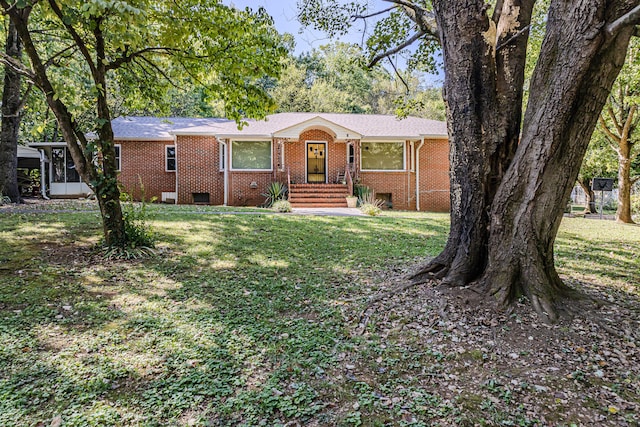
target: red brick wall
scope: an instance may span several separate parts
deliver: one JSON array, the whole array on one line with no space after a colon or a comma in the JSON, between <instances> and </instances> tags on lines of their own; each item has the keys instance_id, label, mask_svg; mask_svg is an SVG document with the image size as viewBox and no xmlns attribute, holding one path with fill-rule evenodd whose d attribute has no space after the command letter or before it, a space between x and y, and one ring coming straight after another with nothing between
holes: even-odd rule
<instances>
[{"instance_id":1,"label":"red brick wall","mask_svg":"<svg viewBox=\"0 0 640 427\"><path fill-rule=\"evenodd\" d=\"M415 173L407 172L360 172L361 183L373 189L377 193L387 193L391 194L391 200L393 209L400 210L415 210Z\"/></svg>"},{"instance_id":2,"label":"red brick wall","mask_svg":"<svg viewBox=\"0 0 640 427\"><path fill-rule=\"evenodd\" d=\"M140 179L144 187L146 200L156 197L160 201L162 192L175 192L176 172L165 172L165 146L174 144L170 141L141 141L119 140L114 142L121 145L121 171L119 175L119 180L127 193L132 194L135 200L140 200L142 195L140 189Z\"/></svg>"},{"instance_id":3,"label":"red brick wall","mask_svg":"<svg viewBox=\"0 0 640 427\"><path fill-rule=\"evenodd\" d=\"M222 205L224 201L224 174L220 172L219 143L215 137L209 136L177 136L176 153L178 177L178 204L190 204L194 202L192 193L209 193L210 205Z\"/></svg>"},{"instance_id":4,"label":"red brick wall","mask_svg":"<svg viewBox=\"0 0 640 427\"><path fill-rule=\"evenodd\" d=\"M448 140L426 140L420 152L420 210L425 211L446 212L450 210L449 187L449 179ZM371 172L361 171L359 175L361 183L371 188L377 193L390 193L394 210L416 210L416 195L415 190L416 176L415 172ZM407 158L407 169L411 168L411 159L416 155L415 151L420 143L416 141L412 152L410 142L406 142Z\"/></svg>"},{"instance_id":5,"label":"red brick wall","mask_svg":"<svg viewBox=\"0 0 640 427\"><path fill-rule=\"evenodd\" d=\"M448 141L443 139L436 140L426 140L420 151L420 210L424 211L447 212L450 210L449 183L449 148Z\"/></svg>"},{"instance_id":6,"label":"red brick wall","mask_svg":"<svg viewBox=\"0 0 640 427\"><path fill-rule=\"evenodd\" d=\"M243 172L235 171L230 173L229 184L230 194L228 204L234 206L261 206L265 201L265 197L261 194L266 192L267 187L273 180L273 172ZM258 185L253 189L250 183L254 182Z\"/></svg>"}]
</instances>

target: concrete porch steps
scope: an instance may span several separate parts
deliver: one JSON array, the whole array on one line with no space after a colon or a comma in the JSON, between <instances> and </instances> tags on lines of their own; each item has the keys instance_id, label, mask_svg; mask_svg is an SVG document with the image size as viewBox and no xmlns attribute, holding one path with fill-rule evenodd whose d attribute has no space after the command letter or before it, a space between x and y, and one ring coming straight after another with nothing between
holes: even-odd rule
<instances>
[{"instance_id":1,"label":"concrete porch steps","mask_svg":"<svg viewBox=\"0 0 640 427\"><path fill-rule=\"evenodd\" d=\"M345 198L348 194L348 186L340 184L291 184L289 191L289 200L293 208L315 208L348 207Z\"/></svg>"}]
</instances>

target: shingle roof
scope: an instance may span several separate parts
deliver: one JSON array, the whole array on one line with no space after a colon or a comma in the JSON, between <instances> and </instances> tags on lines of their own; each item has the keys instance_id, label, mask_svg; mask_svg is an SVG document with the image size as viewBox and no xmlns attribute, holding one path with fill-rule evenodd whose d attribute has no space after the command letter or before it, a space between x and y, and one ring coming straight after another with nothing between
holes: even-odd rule
<instances>
[{"instance_id":1,"label":"shingle roof","mask_svg":"<svg viewBox=\"0 0 640 427\"><path fill-rule=\"evenodd\" d=\"M174 135L197 134L214 135L222 137L260 136L270 137L279 132L300 124L319 118L360 135L364 138L382 138L386 137L416 139L425 136L447 136L447 127L445 122L421 118L411 117L400 119L392 115L375 115L324 113L280 113L267 116L266 120L247 120L248 124L239 130L236 123L227 119L211 118L167 118L145 117L120 117L112 121L115 139L148 140L172 140Z\"/></svg>"},{"instance_id":2,"label":"shingle roof","mask_svg":"<svg viewBox=\"0 0 640 427\"><path fill-rule=\"evenodd\" d=\"M112 124L115 138L122 140L173 140L173 136L169 132L178 129L182 129L205 126L209 129L214 129L218 124L230 122L226 119L214 118L187 118L171 117L167 118L126 116L113 119Z\"/></svg>"},{"instance_id":3,"label":"shingle roof","mask_svg":"<svg viewBox=\"0 0 640 427\"><path fill-rule=\"evenodd\" d=\"M222 123L209 130L214 134L228 137L248 135L255 136L270 136L280 131L318 117L360 134L364 138L404 137L409 138L418 138L425 135L447 137L447 122L411 117L400 119L392 115L336 114L338 113L280 113L267 116L266 120L257 121L248 119L248 125L239 130L234 122ZM207 126L201 126L196 129L176 129L175 134L192 133L203 133L207 131Z\"/></svg>"}]
</instances>

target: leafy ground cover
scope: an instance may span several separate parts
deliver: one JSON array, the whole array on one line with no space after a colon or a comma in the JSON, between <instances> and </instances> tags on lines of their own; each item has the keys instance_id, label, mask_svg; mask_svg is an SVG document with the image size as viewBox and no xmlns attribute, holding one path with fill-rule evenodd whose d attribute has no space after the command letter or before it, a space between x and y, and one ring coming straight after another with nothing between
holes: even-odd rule
<instances>
[{"instance_id":1,"label":"leafy ground cover","mask_svg":"<svg viewBox=\"0 0 640 427\"><path fill-rule=\"evenodd\" d=\"M606 302L589 314L551 326L541 325L524 304L509 315L467 305L463 296L430 285L403 289L402 277L426 256L434 256L445 243L449 218L438 214L385 214L381 217L324 217L285 215L200 215L172 207L154 206L152 224L160 240L154 257L135 261L105 261L96 247L100 228L98 213L90 209L69 207L62 212L41 207L0 212L0 426L25 426L308 425L312 426L551 425L636 425L639 419L638 300L640 277L640 227L622 226L612 222L566 218L556 246L560 271L574 286Z\"/></svg>"}]
</instances>

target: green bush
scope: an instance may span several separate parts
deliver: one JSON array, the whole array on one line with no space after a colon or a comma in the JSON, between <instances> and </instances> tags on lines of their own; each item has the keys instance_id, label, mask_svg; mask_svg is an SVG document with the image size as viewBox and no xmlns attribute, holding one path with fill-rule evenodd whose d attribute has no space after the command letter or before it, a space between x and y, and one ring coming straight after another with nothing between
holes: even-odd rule
<instances>
[{"instance_id":1,"label":"green bush","mask_svg":"<svg viewBox=\"0 0 640 427\"><path fill-rule=\"evenodd\" d=\"M11 204L12 203L10 198L7 196L5 196L0 193L0 206L7 204Z\"/></svg>"},{"instance_id":2,"label":"green bush","mask_svg":"<svg viewBox=\"0 0 640 427\"><path fill-rule=\"evenodd\" d=\"M368 191L365 196L359 199L360 206L360 210L365 214L371 216L375 216L379 215L382 211L382 207L384 204L384 200L376 199L375 195L372 191Z\"/></svg>"},{"instance_id":3,"label":"green bush","mask_svg":"<svg viewBox=\"0 0 640 427\"><path fill-rule=\"evenodd\" d=\"M365 214L371 216L376 216L380 215L382 211L380 207L377 206L372 204L365 203L360 206L360 210Z\"/></svg>"},{"instance_id":4,"label":"green bush","mask_svg":"<svg viewBox=\"0 0 640 427\"><path fill-rule=\"evenodd\" d=\"M360 206L362 204L361 201L368 197L369 197L372 192L371 188L368 187L364 185L358 184L356 184L353 189L354 196L358 198Z\"/></svg>"},{"instance_id":5,"label":"green bush","mask_svg":"<svg viewBox=\"0 0 640 427\"><path fill-rule=\"evenodd\" d=\"M278 200L272 204L272 209L278 212L291 212L292 210L291 204L289 201L285 200Z\"/></svg>"},{"instance_id":6,"label":"green bush","mask_svg":"<svg viewBox=\"0 0 640 427\"><path fill-rule=\"evenodd\" d=\"M133 259L142 257L153 254L153 249L155 245L155 236L151 227L148 223L149 215L147 210L148 204L144 196L144 187L141 185L143 197L141 203L134 203L131 195L123 191L121 192L120 199L122 202L122 213L124 225L124 241L118 242L112 247L107 248L106 257L110 259Z\"/></svg>"},{"instance_id":7,"label":"green bush","mask_svg":"<svg viewBox=\"0 0 640 427\"><path fill-rule=\"evenodd\" d=\"M288 191L287 187L283 184L277 181L271 183L267 188L265 193L262 193L262 196L266 197L265 201L264 206L270 208L277 200L286 200Z\"/></svg>"}]
</instances>

